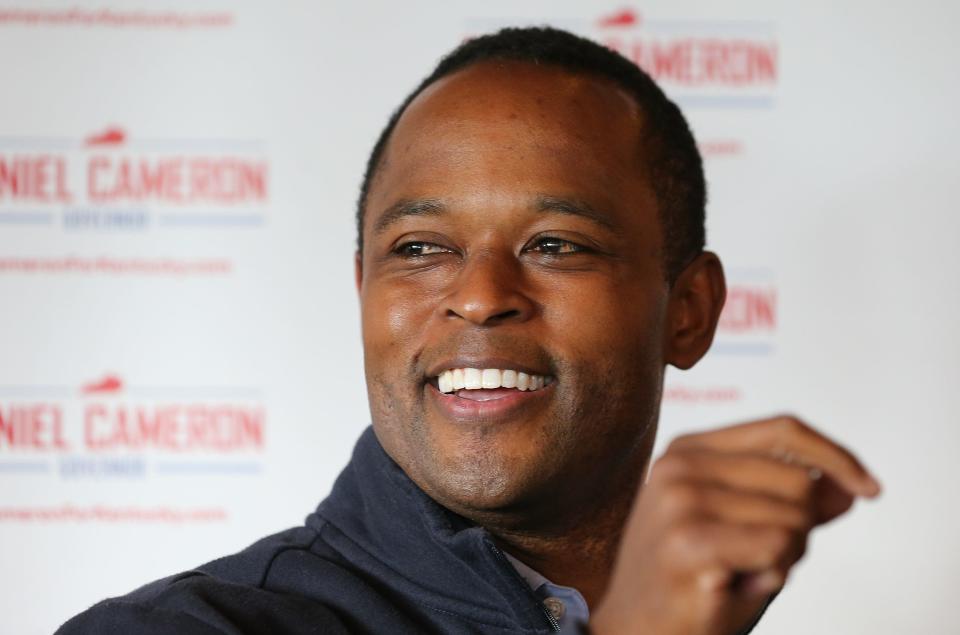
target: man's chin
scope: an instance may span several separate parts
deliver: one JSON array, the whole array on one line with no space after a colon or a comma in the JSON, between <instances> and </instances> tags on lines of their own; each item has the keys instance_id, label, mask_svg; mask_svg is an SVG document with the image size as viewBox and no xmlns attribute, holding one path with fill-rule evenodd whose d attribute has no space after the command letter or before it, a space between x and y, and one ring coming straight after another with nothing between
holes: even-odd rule
<instances>
[{"instance_id":1,"label":"man's chin","mask_svg":"<svg viewBox=\"0 0 960 635\"><path fill-rule=\"evenodd\" d=\"M421 463L418 483L434 500L453 511L476 521L480 515L510 513L529 504L537 491L542 491L552 469L550 458L541 454L543 447L542 441L521 428L512 430L502 429L487 430L484 434L461 436L457 438L436 438L426 465Z\"/></svg>"},{"instance_id":2,"label":"man's chin","mask_svg":"<svg viewBox=\"0 0 960 635\"><path fill-rule=\"evenodd\" d=\"M439 503L457 513L476 521L482 516L526 506L545 489L565 453L555 431L550 429L560 419L554 411L554 389L544 389L541 394L486 409L455 402L450 408L450 399L468 400L441 393L433 385L424 386L424 406L418 416L401 417L415 423L400 427L393 424L399 418L393 413L375 419L375 427L386 451L418 486ZM392 423L377 426L376 421Z\"/></svg>"}]
</instances>

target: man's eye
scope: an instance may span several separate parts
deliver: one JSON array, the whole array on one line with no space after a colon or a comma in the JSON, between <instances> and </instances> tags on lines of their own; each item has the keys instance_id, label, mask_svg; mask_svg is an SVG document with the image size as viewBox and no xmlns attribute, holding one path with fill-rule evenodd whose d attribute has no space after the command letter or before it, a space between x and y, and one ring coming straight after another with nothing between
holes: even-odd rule
<instances>
[{"instance_id":1,"label":"man's eye","mask_svg":"<svg viewBox=\"0 0 960 635\"><path fill-rule=\"evenodd\" d=\"M586 251L586 248L578 244L563 239L551 237L543 237L536 240L533 244L530 249L542 253L553 255L564 255Z\"/></svg>"},{"instance_id":2,"label":"man's eye","mask_svg":"<svg viewBox=\"0 0 960 635\"><path fill-rule=\"evenodd\" d=\"M427 242L419 241L413 241L400 244L394 250L395 253L403 257L417 257L449 252L450 250L439 245Z\"/></svg>"}]
</instances>

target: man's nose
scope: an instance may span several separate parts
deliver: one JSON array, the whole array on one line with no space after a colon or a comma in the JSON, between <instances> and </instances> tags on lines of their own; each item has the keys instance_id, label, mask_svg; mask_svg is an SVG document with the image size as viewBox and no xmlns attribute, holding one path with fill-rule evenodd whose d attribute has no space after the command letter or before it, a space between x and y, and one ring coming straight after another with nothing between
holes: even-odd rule
<instances>
[{"instance_id":1,"label":"man's nose","mask_svg":"<svg viewBox=\"0 0 960 635\"><path fill-rule=\"evenodd\" d=\"M446 299L445 315L449 318L461 318L479 326L491 326L505 322L524 321L534 314L536 305L524 289L520 264L512 254L479 254L468 258L459 272Z\"/></svg>"}]
</instances>

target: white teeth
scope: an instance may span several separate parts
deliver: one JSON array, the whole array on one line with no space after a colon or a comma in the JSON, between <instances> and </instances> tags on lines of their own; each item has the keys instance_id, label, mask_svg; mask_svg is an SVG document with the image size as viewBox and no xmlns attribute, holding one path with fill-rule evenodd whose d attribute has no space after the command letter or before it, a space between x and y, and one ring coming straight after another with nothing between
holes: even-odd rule
<instances>
[{"instance_id":1,"label":"white teeth","mask_svg":"<svg viewBox=\"0 0 960 635\"><path fill-rule=\"evenodd\" d=\"M437 376L437 385L440 392L449 393L464 389L470 390L504 388L514 388L521 391L532 391L541 389L553 383L554 378L541 375L533 375L513 370L465 368L458 368L444 371Z\"/></svg>"},{"instance_id":2,"label":"white teeth","mask_svg":"<svg viewBox=\"0 0 960 635\"><path fill-rule=\"evenodd\" d=\"M439 375L438 380L438 387L440 391L445 393L453 391L453 373L450 371L445 371Z\"/></svg>"},{"instance_id":3,"label":"white teeth","mask_svg":"<svg viewBox=\"0 0 960 635\"><path fill-rule=\"evenodd\" d=\"M479 369L471 368L465 368L464 371L465 389L482 389L482 374Z\"/></svg>"},{"instance_id":4,"label":"white teeth","mask_svg":"<svg viewBox=\"0 0 960 635\"><path fill-rule=\"evenodd\" d=\"M517 381L517 388L522 391L528 390L530 386L530 375L522 372L518 372Z\"/></svg>"},{"instance_id":5,"label":"white teeth","mask_svg":"<svg viewBox=\"0 0 960 635\"><path fill-rule=\"evenodd\" d=\"M497 369L484 369L481 374L481 384L483 389L490 389L499 388L501 384L501 371Z\"/></svg>"}]
</instances>

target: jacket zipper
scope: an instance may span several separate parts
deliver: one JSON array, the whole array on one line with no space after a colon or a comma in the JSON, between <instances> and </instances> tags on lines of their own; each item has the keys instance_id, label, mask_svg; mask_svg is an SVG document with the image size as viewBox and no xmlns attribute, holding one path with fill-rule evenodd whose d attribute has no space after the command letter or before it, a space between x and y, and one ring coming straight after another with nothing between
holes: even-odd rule
<instances>
[{"instance_id":1,"label":"jacket zipper","mask_svg":"<svg viewBox=\"0 0 960 635\"><path fill-rule=\"evenodd\" d=\"M556 632L560 632L561 629L558 621L546 607L542 602L538 602L539 607L551 626L552 631ZM523 584L526 585L526 581L521 578L516 572L516 570L499 548L491 542L490 546L493 551L506 567L513 571Z\"/></svg>"}]
</instances>

